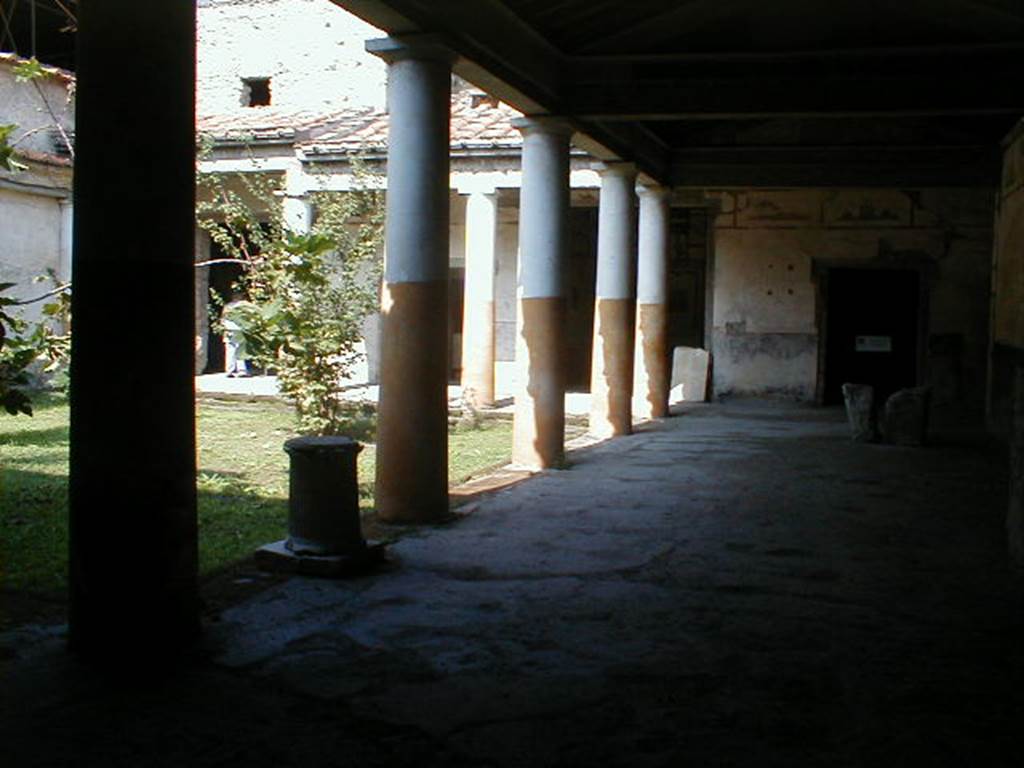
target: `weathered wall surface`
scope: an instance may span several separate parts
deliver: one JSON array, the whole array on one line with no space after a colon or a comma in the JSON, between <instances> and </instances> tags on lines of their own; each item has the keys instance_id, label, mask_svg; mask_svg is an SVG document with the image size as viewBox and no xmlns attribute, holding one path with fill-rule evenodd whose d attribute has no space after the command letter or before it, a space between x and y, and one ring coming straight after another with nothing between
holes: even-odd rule
<instances>
[{"instance_id":1,"label":"weathered wall surface","mask_svg":"<svg viewBox=\"0 0 1024 768\"><path fill-rule=\"evenodd\" d=\"M836 190L720 190L708 194L721 207L714 223L714 256L712 345L715 395L769 395L810 401L816 394L819 355L818 294L812 271L814 264L917 264L925 267L928 292L926 380L936 386L936 403L953 401L976 407L983 403L989 308L989 266L992 238L992 190ZM955 363L944 359L955 353Z\"/></svg>"},{"instance_id":2,"label":"weathered wall surface","mask_svg":"<svg viewBox=\"0 0 1024 768\"><path fill-rule=\"evenodd\" d=\"M34 284L32 279L45 274L51 269L60 276L62 272L61 249L62 212L60 199L8 189L0 188L0 265L0 282L14 282L16 287L3 295L24 300L39 296L52 286L48 284ZM43 302L17 308L19 316L33 322L40 319Z\"/></svg>"},{"instance_id":3,"label":"weathered wall surface","mask_svg":"<svg viewBox=\"0 0 1024 768\"><path fill-rule=\"evenodd\" d=\"M997 199L996 222L996 241L993 253L992 289L993 293L990 376L987 409L990 428L997 434L1007 435L1014 412L1015 369L1024 364L1024 121L1005 139L1002 183Z\"/></svg>"},{"instance_id":4,"label":"weathered wall surface","mask_svg":"<svg viewBox=\"0 0 1024 768\"><path fill-rule=\"evenodd\" d=\"M994 432L1009 438L1011 478L1006 527L1010 555L1019 567L1024 568L1024 121L1006 138L1003 161L1003 179L998 197L992 285L993 290L991 378L988 405L989 424Z\"/></svg>"},{"instance_id":5,"label":"weathered wall surface","mask_svg":"<svg viewBox=\"0 0 1024 768\"><path fill-rule=\"evenodd\" d=\"M1003 179L999 198L993 286L994 290L993 339L996 343L1014 347L1024 350L1024 123L1009 138L1004 152Z\"/></svg>"},{"instance_id":6,"label":"weathered wall surface","mask_svg":"<svg viewBox=\"0 0 1024 768\"><path fill-rule=\"evenodd\" d=\"M321 113L346 108L372 106L384 107L385 62L365 52L364 41L384 34L326 0L198 0L197 94L199 114L226 114L251 108L245 105L246 93L243 78L271 78L271 107Z\"/></svg>"},{"instance_id":7,"label":"weathered wall surface","mask_svg":"<svg viewBox=\"0 0 1024 768\"><path fill-rule=\"evenodd\" d=\"M70 76L57 70L47 70L47 74L30 82L17 82L13 72L17 58L0 54L0 124L13 124L18 126L9 140L23 156L17 158L28 167L18 173L0 170L0 281L17 283L5 296L21 299L34 298L51 286L33 284L32 279L52 269L61 280L69 277L70 206L71 169L56 153L62 142L56 130L58 124L66 130L73 130L73 101L69 97ZM42 302L18 308L18 315L33 322L41 317Z\"/></svg>"},{"instance_id":8,"label":"weathered wall surface","mask_svg":"<svg viewBox=\"0 0 1024 768\"><path fill-rule=\"evenodd\" d=\"M73 78L67 73L47 68L47 74L30 82L18 82L14 75L13 68L19 60L11 54L0 54L0 124L13 124L18 127L10 139L17 149L50 154L56 151L61 140L55 132L58 125L67 130L72 130L74 125L74 103L70 86Z\"/></svg>"}]
</instances>

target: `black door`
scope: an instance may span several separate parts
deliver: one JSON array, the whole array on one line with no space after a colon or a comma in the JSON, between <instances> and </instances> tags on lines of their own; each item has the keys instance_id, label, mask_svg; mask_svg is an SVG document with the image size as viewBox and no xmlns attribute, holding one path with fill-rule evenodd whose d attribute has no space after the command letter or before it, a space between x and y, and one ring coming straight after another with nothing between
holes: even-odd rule
<instances>
[{"instance_id":1,"label":"black door","mask_svg":"<svg viewBox=\"0 0 1024 768\"><path fill-rule=\"evenodd\" d=\"M917 384L918 332L920 293L920 279L918 271L893 269L838 269L828 271L826 295L826 335L824 400L826 404L842 403L841 385L846 382L872 385L875 389L875 401L880 404L894 391Z\"/></svg>"}]
</instances>

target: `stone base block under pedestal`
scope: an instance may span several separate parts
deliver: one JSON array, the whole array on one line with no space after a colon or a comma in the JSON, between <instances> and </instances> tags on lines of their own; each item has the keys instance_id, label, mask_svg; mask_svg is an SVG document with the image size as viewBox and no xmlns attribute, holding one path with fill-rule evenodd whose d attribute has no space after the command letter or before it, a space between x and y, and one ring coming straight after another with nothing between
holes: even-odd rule
<instances>
[{"instance_id":1,"label":"stone base block under pedestal","mask_svg":"<svg viewBox=\"0 0 1024 768\"><path fill-rule=\"evenodd\" d=\"M287 548L285 539L262 546L255 554L256 564L260 569L273 572L329 578L348 578L363 575L385 561L385 544L377 542L368 542L364 548L351 553L327 556L299 555Z\"/></svg>"}]
</instances>

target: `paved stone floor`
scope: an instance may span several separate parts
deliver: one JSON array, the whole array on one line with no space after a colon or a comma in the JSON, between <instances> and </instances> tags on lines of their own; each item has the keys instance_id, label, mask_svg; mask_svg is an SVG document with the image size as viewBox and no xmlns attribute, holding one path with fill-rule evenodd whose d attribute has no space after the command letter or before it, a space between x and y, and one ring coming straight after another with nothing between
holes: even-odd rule
<instances>
[{"instance_id":1,"label":"paved stone floor","mask_svg":"<svg viewBox=\"0 0 1024 768\"><path fill-rule=\"evenodd\" d=\"M999 450L961 431L922 449L852 444L840 413L786 405L742 403L689 407L676 417L643 427L639 433L575 453L571 469L543 474L486 498L455 523L412 531L392 548L393 564L374 576L346 582L292 579L231 608L207 628L204 650L165 678L112 684L66 658L58 629L28 628L7 660L0 736L6 766L64 765L755 766L1019 766L1024 764L1024 640L1021 586L1004 557L1005 459Z\"/></svg>"}]
</instances>

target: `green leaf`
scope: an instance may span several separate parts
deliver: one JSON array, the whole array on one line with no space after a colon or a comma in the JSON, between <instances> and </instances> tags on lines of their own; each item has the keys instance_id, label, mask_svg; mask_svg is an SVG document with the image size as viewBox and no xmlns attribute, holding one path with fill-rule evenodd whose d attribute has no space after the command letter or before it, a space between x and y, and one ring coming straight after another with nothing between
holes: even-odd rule
<instances>
[{"instance_id":1,"label":"green leaf","mask_svg":"<svg viewBox=\"0 0 1024 768\"><path fill-rule=\"evenodd\" d=\"M22 61L15 65L12 69L18 82L25 82L34 79L44 77L46 73L42 64L34 57Z\"/></svg>"}]
</instances>

